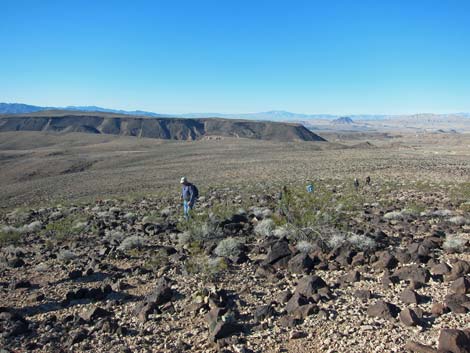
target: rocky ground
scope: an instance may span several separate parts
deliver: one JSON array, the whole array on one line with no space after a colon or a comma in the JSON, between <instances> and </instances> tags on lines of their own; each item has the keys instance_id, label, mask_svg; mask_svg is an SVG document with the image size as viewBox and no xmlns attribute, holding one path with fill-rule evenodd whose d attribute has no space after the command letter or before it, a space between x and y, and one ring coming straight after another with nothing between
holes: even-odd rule
<instances>
[{"instance_id":1,"label":"rocky ground","mask_svg":"<svg viewBox=\"0 0 470 353\"><path fill-rule=\"evenodd\" d=\"M447 188L417 184L409 186L373 180L372 185L354 189L348 180L319 180L314 195L305 193L304 185L290 185L280 202L275 188L246 191L242 186L204 191L190 223L181 219L180 201L169 193L158 198L112 199L39 208L10 210L1 216L0 315L0 346L8 352L36 351L41 352L89 351L94 352L358 352L470 352L470 190L467 182Z\"/></svg>"}]
</instances>

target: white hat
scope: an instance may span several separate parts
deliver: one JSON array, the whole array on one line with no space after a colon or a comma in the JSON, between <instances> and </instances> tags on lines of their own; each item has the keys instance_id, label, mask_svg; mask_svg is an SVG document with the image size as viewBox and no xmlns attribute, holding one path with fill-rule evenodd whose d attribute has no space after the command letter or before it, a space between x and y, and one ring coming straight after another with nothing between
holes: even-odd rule
<instances>
[{"instance_id":1,"label":"white hat","mask_svg":"<svg viewBox=\"0 0 470 353\"><path fill-rule=\"evenodd\" d=\"M187 182L187 178L183 176L180 181L181 184L183 184Z\"/></svg>"}]
</instances>

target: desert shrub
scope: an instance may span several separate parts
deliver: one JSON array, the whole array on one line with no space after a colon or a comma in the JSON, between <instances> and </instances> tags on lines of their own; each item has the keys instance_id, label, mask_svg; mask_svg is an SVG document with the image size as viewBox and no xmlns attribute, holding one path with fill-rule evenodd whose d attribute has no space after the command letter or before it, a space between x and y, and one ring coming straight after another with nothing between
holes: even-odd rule
<instances>
[{"instance_id":1,"label":"desert shrub","mask_svg":"<svg viewBox=\"0 0 470 353\"><path fill-rule=\"evenodd\" d=\"M272 235L280 238L285 237L290 240L297 241L297 242L303 240L310 241L318 236L317 232L314 228L310 227L305 227L301 228L295 225L290 223L286 223L285 225L276 228L272 231Z\"/></svg>"},{"instance_id":2,"label":"desert shrub","mask_svg":"<svg viewBox=\"0 0 470 353\"><path fill-rule=\"evenodd\" d=\"M84 221L78 221L72 225L72 230L75 231L79 232L85 229L88 224L88 222Z\"/></svg>"},{"instance_id":3,"label":"desert shrub","mask_svg":"<svg viewBox=\"0 0 470 353\"><path fill-rule=\"evenodd\" d=\"M189 227L188 231L190 235L190 239L193 241L203 242L207 240L214 239L218 239L223 237L223 230L219 227L218 223L208 221L201 223L194 223Z\"/></svg>"},{"instance_id":4,"label":"desert shrub","mask_svg":"<svg viewBox=\"0 0 470 353\"><path fill-rule=\"evenodd\" d=\"M416 215L418 215L426 210L426 205L423 203L414 201L412 202L408 202L404 210L405 214Z\"/></svg>"},{"instance_id":5,"label":"desert shrub","mask_svg":"<svg viewBox=\"0 0 470 353\"><path fill-rule=\"evenodd\" d=\"M221 204L216 204L212 206L211 211L213 217L220 219L226 219L234 215L234 214L238 214L240 207L239 205L223 203L219 203Z\"/></svg>"},{"instance_id":6,"label":"desert shrub","mask_svg":"<svg viewBox=\"0 0 470 353\"><path fill-rule=\"evenodd\" d=\"M292 233L291 231L291 227L290 227L286 224L280 227L277 227L272 231L272 235L278 238L282 238L285 237L289 238Z\"/></svg>"},{"instance_id":7,"label":"desert shrub","mask_svg":"<svg viewBox=\"0 0 470 353\"><path fill-rule=\"evenodd\" d=\"M224 271L228 268L228 264L227 263L223 258L219 257L220 258L208 258L207 263L209 273L213 275L219 274L223 271Z\"/></svg>"},{"instance_id":8,"label":"desert shrub","mask_svg":"<svg viewBox=\"0 0 470 353\"><path fill-rule=\"evenodd\" d=\"M170 208L168 207L166 208L165 208L160 211L160 215L163 217L168 217L170 216L172 212Z\"/></svg>"},{"instance_id":9,"label":"desert shrub","mask_svg":"<svg viewBox=\"0 0 470 353\"><path fill-rule=\"evenodd\" d=\"M142 223L158 223L162 222L162 218L163 216L158 215L154 213L147 215L142 218Z\"/></svg>"},{"instance_id":10,"label":"desert shrub","mask_svg":"<svg viewBox=\"0 0 470 353\"><path fill-rule=\"evenodd\" d=\"M335 232L329 236L326 240L326 243L330 249L333 249L342 246L346 241L346 235L340 232Z\"/></svg>"},{"instance_id":11,"label":"desert shrub","mask_svg":"<svg viewBox=\"0 0 470 353\"><path fill-rule=\"evenodd\" d=\"M470 182L465 182L456 185L452 188L450 192L450 196L455 203L460 204L463 202L470 202Z\"/></svg>"},{"instance_id":12,"label":"desert shrub","mask_svg":"<svg viewBox=\"0 0 470 353\"><path fill-rule=\"evenodd\" d=\"M179 234L178 235L178 242L179 246L183 247L184 246L189 243L190 243L191 239L191 234L188 232L184 232Z\"/></svg>"},{"instance_id":13,"label":"desert shrub","mask_svg":"<svg viewBox=\"0 0 470 353\"><path fill-rule=\"evenodd\" d=\"M466 212L470 212L470 201L466 201L466 202L461 203L459 207L462 210Z\"/></svg>"},{"instance_id":14,"label":"desert shrub","mask_svg":"<svg viewBox=\"0 0 470 353\"><path fill-rule=\"evenodd\" d=\"M77 217L73 215L68 216L63 218L58 219L47 224L43 230L42 229L42 234L52 236L58 240L64 240L72 237L78 234L84 230L87 224L85 219L81 217ZM85 223L85 225L82 224Z\"/></svg>"},{"instance_id":15,"label":"desert shrub","mask_svg":"<svg viewBox=\"0 0 470 353\"><path fill-rule=\"evenodd\" d=\"M253 206L252 211L255 217L259 219L263 219L268 218L272 216L272 212L269 208L263 207L254 207Z\"/></svg>"},{"instance_id":16,"label":"desert shrub","mask_svg":"<svg viewBox=\"0 0 470 353\"><path fill-rule=\"evenodd\" d=\"M104 239L113 245L120 245L121 243L126 237L124 233L120 231L114 230L106 230L105 233L105 237Z\"/></svg>"},{"instance_id":17,"label":"desert shrub","mask_svg":"<svg viewBox=\"0 0 470 353\"><path fill-rule=\"evenodd\" d=\"M129 236L122 241L118 248L118 250L124 251L128 251L132 249L140 249L144 247L146 243L146 239L140 236Z\"/></svg>"},{"instance_id":18,"label":"desert shrub","mask_svg":"<svg viewBox=\"0 0 470 353\"><path fill-rule=\"evenodd\" d=\"M17 243L21 238L22 233L16 228L15 227L7 226L3 226L0 230L0 245L4 246L5 245Z\"/></svg>"},{"instance_id":19,"label":"desert shrub","mask_svg":"<svg viewBox=\"0 0 470 353\"><path fill-rule=\"evenodd\" d=\"M299 228L312 228L325 225L332 226L341 229L346 229L349 220L352 214L361 211L365 198L362 194L357 192L351 187L341 187L341 192L333 192L332 187L326 183L321 183L316 186L314 193L307 193L304 187L290 188L283 198L278 204L283 213L286 213L286 217L278 219L274 217L277 225L282 225L282 221L290 223Z\"/></svg>"},{"instance_id":20,"label":"desert shrub","mask_svg":"<svg viewBox=\"0 0 470 353\"><path fill-rule=\"evenodd\" d=\"M267 237L271 235L274 229L275 225L273 220L269 219L265 219L257 223L254 229L254 232L258 235L262 236Z\"/></svg>"},{"instance_id":21,"label":"desert shrub","mask_svg":"<svg viewBox=\"0 0 470 353\"><path fill-rule=\"evenodd\" d=\"M76 254L69 250L61 250L57 255L57 259L67 262L74 260L77 256Z\"/></svg>"},{"instance_id":22,"label":"desert shrub","mask_svg":"<svg viewBox=\"0 0 470 353\"><path fill-rule=\"evenodd\" d=\"M167 252L163 249L158 249L153 253L151 254L149 259L144 263L144 267L150 270L155 270L167 265L169 262L169 260Z\"/></svg>"},{"instance_id":23,"label":"desert shrub","mask_svg":"<svg viewBox=\"0 0 470 353\"><path fill-rule=\"evenodd\" d=\"M446 217L451 216L455 213L452 210L444 209L440 210L436 210L431 213L432 216L439 217Z\"/></svg>"},{"instance_id":24,"label":"desert shrub","mask_svg":"<svg viewBox=\"0 0 470 353\"><path fill-rule=\"evenodd\" d=\"M39 272L45 272L49 270L50 268L51 267L47 264L43 262L41 263L36 266L35 265L35 270Z\"/></svg>"},{"instance_id":25,"label":"desert shrub","mask_svg":"<svg viewBox=\"0 0 470 353\"><path fill-rule=\"evenodd\" d=\"M455 235L448 235L445 240L443 244L443 249L448 252L453 253L460 253L464 251L465 250L466 242L467 242L463 237Z\"/></svg>"},{"instance_id":26,"label":"desert shrub","mask_svg":"<svg viewBox=\"0 0 470 353\"><path fill-rule=\"evenodd\" d=\"M238 255L241 251L243 247L243 243L238 239L232 237L228 237L220 241L217 246L214 250L214 252L217 256L224 257L230 257Z\"/></svg>"},{"instance_id":27,"label":"desert shrub","mask_svg":"<svg viewBox=\"0 0 470 353\"><path fill-rule=\"evenodd\" d=\"M462 216L454 216L456 217L451 217L449 220L449 222L460 226L464 225L468 223L466 218Z\"/></svg>"},{"instance_id":28,"label":"desert shrub","mask_svg":"<svg viewBox=\"0 0 470 353\"><path fill-rule=\"evenodd\" d=\"M228 267L227 263L222 257L216 258L209 258L200 247L196 244L191 244L193 245L189 248L190 254L184 263L184 267L187 273L191 275L198 275L201 280L205 282L213 281L217 279Z\"/></svg>"},{"instance_id":29,"label":"desert shrub","mask_svg":"<svg viewBox=\"0 0 470 353\"><path fill-rule=\"evenodd\" d=\"M6 215L7 219L14 223L16 225L23 224L28 221L29 217L30 217L30 213L28 210L22 209L15 209L15 210L11 212Z\"/></svg>"},{"instance_id":30,"label":"desert shrub","mask_svg":"<svg viewBox=\"0 0 470 353\"><path fill-rule=\"evenodd\" d=\"M201 213L199 214L193 213L191 219L182 221L178 223L178 229L184 233L187 233L189 238L188 237L187 241L192 242L197 242L201 243L208 240L217 239L223 238L223 231L219 225L217 219L212 218L211 219L207 213Z\"/></svg>"},{"instance_id":31,"label":"desert shrub","mask_svg":"<svg viewBox=\"0 0 470 353\"><path fill-rule=\"evenodd\" d=\"M384 214L383 218L387 220L396 220L404 218L401 211L392 211L385 214Z\"/></svg>"},{"instance_id":32,"label":"desert shrub","mask_svg":"<svg viewBox=\"0 0 470 353\"><path fill-rule=\"evenodd\" d=\"M343 246L347 246L353 249L360 251L364 251L373 250L377 248L377 244L374 239L370 238L365 235L352 233L345 233L336 231L324 240L329 248L332 249Z\"/></svg>"},{"instance_id":33,"label":"desert shrub","mask_svg":"<svg viewBox=\"0 0 470 353\"><path fill-rule=\"evenodd\" d=\"M31 223L23 226L22 228L21 226L21 231L24 232L34 232L39 231L42 227L42 223L39 221L35 221Z\"/></svg>"},{"instance_id":34,"label":"desert shrub","mask_svg":"<svg viewBox=\"0 0 470 353\"><path fill-rule=\"evenodd\" d=\"M419 216L419 215L421 211L417 208L407 208L409 207L405 208L400 212L402 216L415 216L413 217Z\"/></svg>"},{"instance_id":35,"label":"desert shrub","mask_svg":"<svg viewBox=\"0 0 470 353\"><path fill-rule=\"evenodd\" d=\"M351 234L347 239L347 240L352 246L354 248L357 250L364 251L372 250L376 249L377 245L376 241L373 239L362 234Z\"/></svg>"},{"instance_id":36,"label":"desert shrub","mask_svg":"<svg viewBox=\"0 0 470 353\"><path fill-rule=\"evenodd\" d=\"M314 246L313 245L311 242L305 240L301 240L296 244L296 248L299 252L307 254L311 252Z\"/></svg>"},{"instance_id":37,"label":"desert shrub","mask_svg":"<svg viewBox=\"0 0 470 353\"><path fill-rule=\"evenodd\" d=\"M132 212L127 212L129 213L124 214L122 218L128 220L135 220L136 218L136 214Z\"/></svg>"}]
</instances>

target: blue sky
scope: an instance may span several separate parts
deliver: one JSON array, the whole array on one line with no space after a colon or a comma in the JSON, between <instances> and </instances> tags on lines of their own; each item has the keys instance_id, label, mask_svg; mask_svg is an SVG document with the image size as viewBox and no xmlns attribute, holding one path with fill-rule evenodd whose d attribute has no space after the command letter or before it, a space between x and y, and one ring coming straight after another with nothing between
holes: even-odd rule
<instances>
[{"instance_id":1,"label":"blue sky","mask_svg":"<svg viewBox=\"0 0 470 353\"><path fill-rule=\"evenodd\" d=\"M305 113L332 113L336 114L377 113L457 112L470 111L470 0L408 0L254 1L195 1L100 1L0 0L0 101L59 106L72 105L94 105L123 109L141 109L164 113L205 112L237 113L273 110L286 110Z\"/></svg>"}]
</instances>

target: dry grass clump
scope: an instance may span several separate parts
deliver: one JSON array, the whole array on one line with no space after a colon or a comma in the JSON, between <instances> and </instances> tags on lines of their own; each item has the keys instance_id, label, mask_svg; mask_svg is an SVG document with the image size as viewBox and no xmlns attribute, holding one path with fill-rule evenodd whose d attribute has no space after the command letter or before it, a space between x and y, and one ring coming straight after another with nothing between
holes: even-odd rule
<instances>
[{"instance_id":1,"label":"dry grass clump","mask_svg":"<svg viewBox=\"0 0 470 353\"><path fill-rule=\"evenodd\" d=\"M314 246L313 245L311 242L305 240L301 240L296 244L296 248L299 252L307 254L311 252Z\"/></svg>"},{"instance_id":2,"label":"dry grass clump","mask_svg":"<svg viewBox=\"0 0 470 353\"><path fill-rule=\"evenodd\" d=\"M361 251L368 251L377 249L377 244L375 240L362 234L347 233L339 232L335 232L330 236L325 241L329 248L333 249L338 247L347 246L353 249Z\"/></svg>"}]
</instances>

